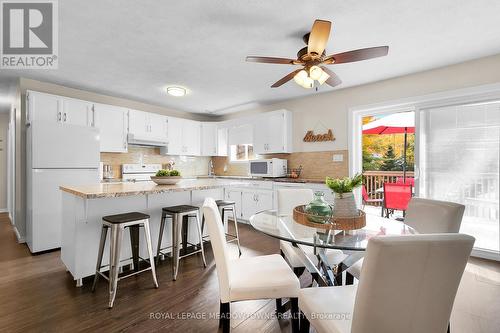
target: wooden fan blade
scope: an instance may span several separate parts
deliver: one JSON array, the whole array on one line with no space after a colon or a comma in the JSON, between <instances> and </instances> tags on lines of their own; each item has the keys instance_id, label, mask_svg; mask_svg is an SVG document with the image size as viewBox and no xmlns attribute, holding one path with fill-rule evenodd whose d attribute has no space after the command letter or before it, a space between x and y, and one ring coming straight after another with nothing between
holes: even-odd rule
<instances>
[{"instance_id":1,"label":"wooden fan blade","mask_svg":"<svg viewBox=\"0 0 500 333\"><path fill-rule=\"evenodd\" d=\"M315 20L308 40L308 54L314 53L318 55L322 55L322 54L325 49L329 36L331 28L331 22L322 20Z\"/></svg>"},{"instance_id":2,"label":"wooden fan blade","mask_svg":"<svg viewBox=\"0 0 500 333\"><path fill-rule=\"evenodd\" d=\"M298 72L302 70L302 68L300 68L290 73L284 77L279 80L270 87L275 88L280 86L294 78L294 77Z\"/></svg>"},{"instance_id":3,"label":"wooden fan blade","mask_svg":"<svg viewBox=\"0 0 500 333\"><path fill-rule=\"evenodd\" d=\"M250 56L247 56L246 59L247 62L267 63L276 64L289 64L293 65L296 60L292 59L283 58L271 57Z\"/></svg>"},{"instance_id":4,"label":"wooden fan blade","mask_svg":"<svg viewBox=\"0 0 500 333\"><path fill-rule=\"evenodd\" d=\"M334 72L327 68L323 66L321 66L322 70L331 76L324 82L333 87L334 87L341 84L342 82L341 80Z\"/></svg>"},{"instance_id":5,"label":"wooden fan blade","mask_svg":"<svg viewBox=\"0 0 500 333\"><path fill-rule=\"evenodd\" d=\"M385 56L388 54L389 46L382 46L378 47L374 47L355 50L331 55L325 58L324 63L333 63L337 64L342 63L347 63L359 61Z\"/></svg>"}]
</instances>

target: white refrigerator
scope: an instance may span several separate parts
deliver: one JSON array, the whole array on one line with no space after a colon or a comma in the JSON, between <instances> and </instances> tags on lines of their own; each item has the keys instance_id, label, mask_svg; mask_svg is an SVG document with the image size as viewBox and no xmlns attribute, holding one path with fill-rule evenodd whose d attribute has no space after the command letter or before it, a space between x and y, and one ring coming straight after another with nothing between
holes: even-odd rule
<instances>
[{"instance_id":1,"label":"white refrigerator","mask_svg":"<svg viewBox=\"0 0 500 333\"><path fill-rule=\"evenodd\" d=\"M27 195L26 240L30 250L33 253L59 248L61 244L62 208L62 194L58 186L65 185L93 184L100 181L98 171L100 158L99 145L99 130L93 127L38 120L28 125L27 132Z\"/></svg>"}]
</instances>

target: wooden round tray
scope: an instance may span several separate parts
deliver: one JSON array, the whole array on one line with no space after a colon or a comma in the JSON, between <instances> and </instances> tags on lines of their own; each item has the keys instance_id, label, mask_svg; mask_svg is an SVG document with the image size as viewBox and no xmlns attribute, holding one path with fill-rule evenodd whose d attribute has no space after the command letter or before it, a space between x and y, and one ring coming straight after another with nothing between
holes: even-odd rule
<instances>
[{"instance_id":1,"label":"wooden round tray","mask_svg":"<svg viewBox=\"0 0 500 333\"><path fill-rule=\"evenodd\" d=\"M358 210L359 214L358 216L346 217L336 217L334 216L330 218L329 222L323 224L313 222L308 219L308 214L304 210L305 205L301 205L294 208L293 213L293 217L294 221L300 224L305 225L311 227L324 229L345 230L354 230L363 228L366 224L366 215L364 211Z\"/></svg>"}]
</instances>

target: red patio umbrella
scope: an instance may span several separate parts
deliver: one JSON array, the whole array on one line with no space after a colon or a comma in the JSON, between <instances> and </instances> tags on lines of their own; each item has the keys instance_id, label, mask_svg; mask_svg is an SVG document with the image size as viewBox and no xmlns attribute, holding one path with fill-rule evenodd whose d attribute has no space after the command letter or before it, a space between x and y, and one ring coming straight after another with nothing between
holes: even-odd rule
<instances>
[{"instance_id":1,"label":"red patio umbrella","mask_svg":"<svg viewBox=\"0 0 500 333\"><path fill-rule=\"evenodd\" d=\"M404 142L403 165L403 181L406 182L406 163L407 141L407 133L415 133L415 120L413 112L401 112L389 115L376 120L370 123L363 125L362 134L376 134L380 135L387 134L404 134Z\"/></svg>"}]
</instances>

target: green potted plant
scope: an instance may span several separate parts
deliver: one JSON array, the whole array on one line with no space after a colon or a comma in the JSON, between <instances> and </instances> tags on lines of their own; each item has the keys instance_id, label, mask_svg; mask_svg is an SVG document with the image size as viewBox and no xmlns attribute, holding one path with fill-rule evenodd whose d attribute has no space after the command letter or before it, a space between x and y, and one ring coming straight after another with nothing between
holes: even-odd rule
<instances>
[{"instance_id":1,"label":"green potted plant","mask_svg":"<svg viewBox=\"0 0 500 333\"><path fill-rule=\"evenodd\" d=\"M182 179L181 174L179 171L174 169L170 170L162 169L157 172L155 176L151 176L151 180L157 184L160 185L172 185L177 183Z\"/></svg>"},{"instance_id":2,"label":"green potted plant","mask_svg":"<svg viewBox=\"0 0 500 333\"><path fill-rule=\"evenodd\" d=\"M357 174L352 177L334 178L326 177L326 184L332 191L335 197L333 213L333 216L356 216L359 214L354 197L353 192L354 189L362 185L363 177L362 179L362 174Z\"/></svg>"}]
</instances>

